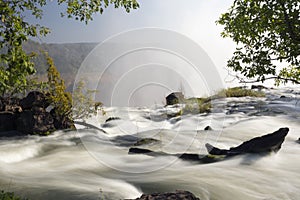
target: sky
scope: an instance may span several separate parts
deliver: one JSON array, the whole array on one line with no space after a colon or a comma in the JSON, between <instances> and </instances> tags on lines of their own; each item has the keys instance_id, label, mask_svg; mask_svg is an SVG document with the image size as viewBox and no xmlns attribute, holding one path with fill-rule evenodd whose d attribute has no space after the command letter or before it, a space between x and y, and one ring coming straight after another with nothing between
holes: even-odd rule
<instances>
[{"instance_id":1,"label":"sky","mask_svg":"<svg viewBox=\"0 0 300 200\"><path fill-rule=\"evenodd\" d=\"M60 18L61 7L58 7L56 1L50 1L44 10L44 15L42 21L36 21L52 29L48 36L39 39L40 42L53 43L96 42L100 42L116 34L138 28L151 27L166 29L175 31L186 36L201 46L209 56L225 78L227 71L225 70L226 62L230 57L235 49L235 45L230 39L221 37L222 26L215 23L221 14L227 11L233 2L233 0L168 0L153 0L149 1L143 0L139 0L140 8L127 14L124 9L116 9L112 7L107 8L102 15L99 14L94 16L94 20L87 25L85 23L66 18Z\"/></svg>"},{"instance_id":2,"label":"sky","mask_svg":"<svg viewBox=\"0 0 300 200\"><path fill-rule=\"evenodd\" d=\"M221 33L223 29L222 25L217 25L216 22L222 13L224 13L229 9L234 0L147 0L138 0L141 7L128 13L122 8L116 9L111 6L105 9L102 15L99 14L95 15L93 20L86 25L84 22L77 21L73 19L63 18L59 15L63 8L57 5L57 1L49 1L47 6L44 9L44 15L42 20L38 21L29 17L32 22L36 22L50 28L51 32L48 36L37 39L41 42L50 43L69 43L92 42L101 42L121 33L132 30L146 28L156 28L170 30L178 33L188 38L201 47L211 60L216 68L225 87L239 85L237 81L233 81L232 76L229 76L226 67L227 61L232 55L235 49L235 43L229 38L222 38ZM210 77L211 80L220 79L217 77ZM203 80L208 79L204 76ZM193 51L189 49L186 51Z\"/></svg>"}]
</instances>

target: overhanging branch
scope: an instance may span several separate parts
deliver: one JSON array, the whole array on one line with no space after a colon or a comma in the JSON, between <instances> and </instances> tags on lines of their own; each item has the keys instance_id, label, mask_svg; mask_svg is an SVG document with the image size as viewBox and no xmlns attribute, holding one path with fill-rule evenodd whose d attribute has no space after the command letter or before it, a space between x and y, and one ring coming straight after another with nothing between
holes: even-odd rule
<instances>
[{"instance_id":1,"label":"overhanging branch","mask_svg":"<svg viewBox=\"0 0 300 200\"><path fill-rule=\"evenodd\" d=\"M296 84L300 84L300 82L297 80L290 78L285 78L277 76L272 76L274 77L268 77L263 80L263 81L273 79L278 79L286 81L289 81ZM252 80L246 81L240 78L241 77L236 77L240 80L240 83L253 83L262 82L262 80Z\"/></svg>"}]
</instances>

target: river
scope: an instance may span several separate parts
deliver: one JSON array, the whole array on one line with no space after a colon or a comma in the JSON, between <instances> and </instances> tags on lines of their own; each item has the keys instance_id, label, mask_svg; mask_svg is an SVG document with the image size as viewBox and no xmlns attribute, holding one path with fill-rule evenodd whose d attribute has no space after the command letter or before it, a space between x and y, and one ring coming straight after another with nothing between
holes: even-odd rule
<instances>
[{"instance_id":1,"label":"river","mask_svg":"<svg viewBox=\"0 0 300 200\"><path fill-rule=\"evenodd\" d=\"M166 113L176 112L177 107L129 108L105 108L107 116L98 115L89 119L85 122L105 131L78 125L78 131L58 131L47 137L36 136L0 138L0 188L6 191L13 191L32 200L39 199L51 200L70 199L105 199L110 200L130 198L138 198L142 193L167 192L182 189L190 191L202 200L295 200L300 198L300 145L297 141L300 136L300 90L292 88L266 90L267 96L263 98L248 97L219 99L213 102L213 112L209 114L192 114L171 118L166 117ZM201 164L194 162L184 161L174 156L155 156L128 154L128 150L141 138L153 138L158 140L140 147L170 153L188 153L206 154L205 143L210 143L220 148L230 148L254 137L274 132L282 127L289 127L290 130L279 152L265 156L259 155L243 155L219 162L207 164ZM111 116L120 118L105 123L106 119ZM207 125L213 127L212 131L203 131Z\"/></svg>"}]
</instances>

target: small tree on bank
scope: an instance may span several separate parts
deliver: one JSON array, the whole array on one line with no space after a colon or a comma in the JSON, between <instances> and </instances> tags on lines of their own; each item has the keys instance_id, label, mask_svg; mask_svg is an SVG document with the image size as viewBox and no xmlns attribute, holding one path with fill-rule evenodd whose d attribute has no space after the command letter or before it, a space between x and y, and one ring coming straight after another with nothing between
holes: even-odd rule
<instances>
[{"instance_id":1,"label":"small tree on bank","mask_svg":"<svg viewBox=\"0 0 300 200\"><path fill-rule=\"evenodd\" d=\"M225 26L221 36L231 38L237 43L237 47L232 57L228 62L228 67L241 74L247 78L252 79L248 82L253 82L264 81L268 79L275 79L276 84L291 82L298 84L300 83L300 6L300 2L292 0L235 0L228 12L222 14L217 23Z\"/></svg>"}]
</instances>

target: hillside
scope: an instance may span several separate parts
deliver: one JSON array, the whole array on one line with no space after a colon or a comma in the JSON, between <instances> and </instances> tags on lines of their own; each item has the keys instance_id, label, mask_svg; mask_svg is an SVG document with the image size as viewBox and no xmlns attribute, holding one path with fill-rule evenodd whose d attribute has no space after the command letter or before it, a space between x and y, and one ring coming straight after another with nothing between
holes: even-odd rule
<instances>
[{"instance_id":1,"label":"hillside","mask_svg":"<svg viewBox=\"0 0 300 200\"><path fill-rule=\"evenodd\" d=\"M39 54L34 60L36 65L37 73L41 75L46 73L47 67L45 58L41 52L41 50L48 52L51 57L52 57L57 68L60 73L72 73L72 74L76 73L81 64L84 59L89 53L98 43L75 43L57 44L53 44L39 43L31 40L24 44L24 49L28 52L34 52Z\"/></svg>"},{"instance_id":2,"label":"hillside","mask_svg":"<svg viewBox=\"0 0 300 200\"><path fill-rule=\"evenodd\" d=\"M30 40L23 45L25 51L29 53L34 52L39 55L33 59L35 66L37 70L37 75L40 79L44 79L48 68L46 63L46 59L41 50L47 52L53 59L56 66L62 77L65 80L66 86L70 88L67 90L72 90L74 78L81 64L85 58L98 43L76 43L54 44L40 43Z\"/></svg>"}]
</instances>

